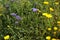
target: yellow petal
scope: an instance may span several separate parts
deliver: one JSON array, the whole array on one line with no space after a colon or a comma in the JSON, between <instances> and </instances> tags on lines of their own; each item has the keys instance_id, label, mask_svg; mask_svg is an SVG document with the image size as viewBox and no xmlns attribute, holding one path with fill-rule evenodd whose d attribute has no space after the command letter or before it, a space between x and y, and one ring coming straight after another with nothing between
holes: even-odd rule
<instances>
[{"instance_id":1,"label":"yellow petal","mask_svg":"<svg viewBox=\"0 0 60 40\"><path fill-rule=\"evenodd\" d=\"M54 27L54 30L58 30L58 28L56 27Z\"/></svg>"},{"instance_id":2,"label":"yellow petal","mask_svg":"<svg viewBox=\"0 0 60 40\"><path fill-rule=\"evenodd\" d=\"M51 28L48 28L48 31L51 31Z\"/></svg>"},{"instance_id":3,"label":"yellow petal","mask_svg":"<svg viewBox=\"0 0 60 40\"><path fill-rule=\"evenodd\" d=\"M50 8L50 11L54 11L54 9L52 8Z\"/></svg>"},{"instance_id":4,"label":"yellow petal","mask_svg":"<svg viewBox=\"0 0 60 40\"><path fill-rule=\"evenodd\" d=\"M50 3L48 2L42 2L47 5Z\"/></svg>"},{"instance_id":5,"label":"yellow petal","mask_svg":"<svg viewBox=\"0 0 60 40\"><path fill-rule=\"evenodd\" d=\"M58 3L60 2L55 2L56 5L60 4Z\"/></svg>"},{"instance_id":6,"label":"yellow petal","mask_svg":"<svg viewBox=\"0 0 60 40\"><path fill-rule=\"evenodd\" d=\"M8 35L4 36L4 38L5 40L11 38L9 37L11 36Z\"/></svg>"},{"instance_id":7,"label":"yellow petal","mask_svg":"<svg viewBox=\"0 0 60 40\"><path fill-rule=\"evenodd\" d=\"M57 21L57 23L60 23L60 21Z\"/></svg>"},{"instance_id":8,"label":"yellow petal","mask_svg":"<svg viewBox=\"0 0 60 40\"><path fill-rule=\"evenodd\" d=\"M48 40L52 38L50 36L46 36L46 40L47 38Z\"/></svg>"}]
</instances>

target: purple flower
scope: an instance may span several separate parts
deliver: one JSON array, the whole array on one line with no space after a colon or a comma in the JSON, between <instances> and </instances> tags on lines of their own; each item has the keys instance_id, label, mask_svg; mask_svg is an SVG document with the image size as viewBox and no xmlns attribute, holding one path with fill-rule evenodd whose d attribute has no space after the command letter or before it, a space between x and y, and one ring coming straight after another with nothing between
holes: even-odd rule
<instances>
[{"instance_id":1,"label":"purple flower","mask_svg":"<svg viewBox=\"0 0 60 40\"><path fill-rule=\"evenodd\" d=\"M9 15L16 16L16 14L14 13L12 13Z\"/></svg>"},{"instance_id":2,"label":"purple flower","mask_svg":"<svg viewBox=\"0 0 60 40\"><path fill-rule=\"evenodd\" d=\"M17 15L16 18L17 20L21 20L21 17Z\"/></svg>"},{"instance_id":3,"label":"purple flower","mask_svg":"<svg viewBox=\"0 0 60 40\"><path fill-rule=\"evenodd\" d=\"M32 8L33 12L35 12L39 9L34 8Z\"/></svg>"}]
</instances>

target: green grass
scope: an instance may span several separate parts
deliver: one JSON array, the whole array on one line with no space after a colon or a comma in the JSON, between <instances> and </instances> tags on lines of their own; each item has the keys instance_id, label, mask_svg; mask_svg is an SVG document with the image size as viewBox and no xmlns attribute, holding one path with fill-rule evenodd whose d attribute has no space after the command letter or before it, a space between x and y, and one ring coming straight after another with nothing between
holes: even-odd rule
<instances>
[{"instance_id":1,"label":"green grass","mask_svg":"<svg viewBox=\"0 0 60 40\"><path fill-rule=\"evenodd\" d=\"M9 35L10 35L10 36L9 40L47 40L45 39L47 35L48 37L48 35L52 37L53 38L58 38L59 40L60 36L59 37L60 33L59 35L60 32L58 31L54 31L53 28L54 26L58 27L59 30L60 28L60 27L57 23L57 21L60 21L60 4L58 5L53 4L56 2L54 1L56 1L60 3L60 0L16 0L13 2L12 2L9 0L3 0L1 1L0 2L0 14L2 14L2 16L0 16L0 40L4 40L4 36ZM20 23L16 24L15 25L16 18L10 15L11 13L15 13L21 17L23 19L18 21ZM49 19L44 16L42 16L42 13L44 13L45 12L49 13L53 15L53 17ZM42 11L41 12L41 13L37 12L33 12L32 9L32 8L36 8ZM49 5L47 5L43 4L44 1L48 1L49 3ZM52 13L49 9L50 7L54 8L54 10ZM53 29L50 31L48 31L47 28L50 27ZM54 36L53 32L57 32L57 35ZM7 5L8 3L9 8L6 8L5 5ZM57 16L57 20L56 18ZM39 14L38 15L38 13L39 13ZM9 26L9 27L8 28L8 26Z\"/></svg>"}]
</instances>

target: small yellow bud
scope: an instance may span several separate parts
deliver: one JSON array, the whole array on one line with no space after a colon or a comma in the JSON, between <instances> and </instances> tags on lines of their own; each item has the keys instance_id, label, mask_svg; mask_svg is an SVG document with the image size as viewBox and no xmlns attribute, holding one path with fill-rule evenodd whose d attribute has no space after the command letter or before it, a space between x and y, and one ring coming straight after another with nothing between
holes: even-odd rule
<instances>
[{"instance_id":1,"label":"small yellow bud","mask_svg":"<svg viewBox=\"0 0 60 40\"><path fill-rule=\"evenodd\" d=\"M54 27L54 30L58 30L58 28L56 27Z\"/></svg>"},{"instance_id":2,"label":"small yellow bud","mask_svg":"<svg viewBox=\"0 0 60 40\"><path fill-rule=\"evenodd\" d=\"M50 3L48 2L42 2L47 5Z\"/></svg>"},{"instance_id":3,"label":"small yellow bud","mask_svg":"<svg viewBox=\"0 0 60 40\"><path fill-rule=\"evenodd\" d=\"M50 36L46 36L46 39L48 40L52 38Z\"/></svg>"},{"instance_id":4,"label":"small yellow bud","mask_svg":"<svg viewBox=\"0 0 60 40\"><path fill-rule=\"evenodd\" d=\"M56 5L60 4L58 3L60 2L55 2Z\"/></svg>"},{"instance_id":5,"label":"small yellow bud","mask_svg":"<svg viewBox=\"0 0 60 40\"><path fill-rule=\"evenodd\" d=\"M50 11L54 11L54 9L52 8L50 8Z\"/></svg>"},{"instance_id":6,"label":"small yellow bud","mask_svg":"<svg viewBox=\"0 0 60 40\"><path fill-rule=\"evenodd\" d=\"M51 31L51 28L48 28L49 31Z\"/></svg>"}]
</instances>

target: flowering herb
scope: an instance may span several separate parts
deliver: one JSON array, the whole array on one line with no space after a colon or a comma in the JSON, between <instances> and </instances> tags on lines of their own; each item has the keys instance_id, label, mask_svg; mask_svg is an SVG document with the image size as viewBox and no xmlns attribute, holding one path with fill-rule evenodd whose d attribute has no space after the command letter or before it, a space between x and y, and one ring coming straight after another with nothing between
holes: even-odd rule
<instances>
[{"instance_id":1,"label":"flowering herb","mask_svg":"<svg viewBox=\"0 0 60 40\"><path fill-rule=\"evenodd\" d=\"M35 12L39 10L35 8L32 8L33 12Z\"/></svg>"},{"instance_id":2,"label":"flowering herb","mask_svg":"<svg viewBox=\"0 0 60 40\"><path fill-rule=\"evenodd\" d=\"M12 13L9 15L16 16L16 13Z\"/></svg>"},{"instance_id":3,"label":"flowering herb","mask_svg":"<svg viewBox=\"0 0 60 40\"><path fill-rule=\"evenodd\" d=\"M21 20L21 17L17 15L16 18L17 20Z\"/></svg>"}]
</instances>

